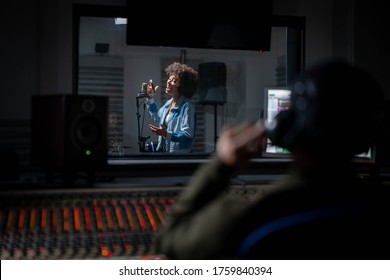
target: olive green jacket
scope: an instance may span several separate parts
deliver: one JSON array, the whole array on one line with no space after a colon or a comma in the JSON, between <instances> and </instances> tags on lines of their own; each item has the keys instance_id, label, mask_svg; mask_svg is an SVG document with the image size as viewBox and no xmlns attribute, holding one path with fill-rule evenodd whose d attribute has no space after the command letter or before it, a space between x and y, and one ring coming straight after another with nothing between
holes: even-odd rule
<instances>
[{"instance_id":1,"label":"olive green jacket","mask_svg":"<svg viewBox=\"0 0 390 280\"><path fill-rule=\"evenodd\" d=\"M171 208L171 214L167 224L163 227L158 236L159 251L171 259L234 259L247 258L264 259L353 258L358 256L356 242L349 242L350 233L343 234L343 239L339 241L339 232L348 231L353 228L362 235L366 234L366 225L356 225L356 212L361 211L361 205L370 205L374 192L368 191L364 184L344 170L314 170L297 173L292 172L282 181L273 183L265 192L260 191L249 201L233 191L229 191L230 181L235 171L213 157L210 161L199 168ZM251 246L263 239L263 244L258 247L255 255L250 255ZM316 221L302 230L301 225L309 221ZM317 228L317 220L333 221L330 223L323 223ZM332 219L328 218L334 216L343 218ZM258 236L253 237L255 231Z\"/></svg>"}]
</instances>

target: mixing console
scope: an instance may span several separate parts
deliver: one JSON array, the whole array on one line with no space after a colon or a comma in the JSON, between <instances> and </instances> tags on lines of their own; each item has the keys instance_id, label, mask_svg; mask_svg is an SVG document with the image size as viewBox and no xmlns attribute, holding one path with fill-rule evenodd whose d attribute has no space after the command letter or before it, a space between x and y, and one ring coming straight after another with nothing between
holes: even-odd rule
<instances>
[{"instance_id":1,"label":"mixing console","mask_svg":"<svg viewBox=\"0 0 390 280\"><path fill-rule=\"evenodd\" d=\"M0 259L103 259L107 258L126 259L148 259L165 258L157 251L156 241L157 231L165 224L172 205L183 187L156 187L158 188L114 189L58 190L54 190L19 192L0 192ZM249 188L241 186L237 188L232 187L227 193L245 201L252 200L264 191L255 187Z\"/></svg>"},{"instance_id":2,"label":"mixing console","mask_svg":"<svg viewBox=\"0 0 390 280\"><path fill-rule=\"evenodd\" d=\"M140 190L134 191L81 191L12 193L0 195L0 259L90 259L113 258L159 258L155 240L156 232L165 222L171 206L180 190L178 189L150 190L144 191Z\"/></svg>"}]
</instances>

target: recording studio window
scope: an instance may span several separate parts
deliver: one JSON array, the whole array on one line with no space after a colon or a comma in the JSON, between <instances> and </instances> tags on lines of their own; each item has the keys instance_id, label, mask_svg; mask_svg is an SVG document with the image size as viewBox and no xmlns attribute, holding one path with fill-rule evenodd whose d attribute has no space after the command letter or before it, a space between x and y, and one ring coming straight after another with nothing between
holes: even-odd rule
<instances>
[{"instance_id":1,"label":"recording studio window","mask_svg":"<svg viewBox=\"0 0 390 280\"><path fill-rule=\"evenodd\" d=\"M270 50L262 52L239 50L136 46L126 45L126 21L116 15L110 16L92 15L79 15L79 28L76 33L78 43L75 91L79 94L104 95L109 96L108 132L109 157L150 156L154 153L152 143L157 143L157 136L150 131L148 124L152 122L145 105L145 98L138 98L139 93L143 90L142 85L150 80L160 87L154 97L159 108L168 97L164 92L167 79L165 68L174 61L185 63L197 70L200 76L210 72L216 79L209 82L218 88L209 90L202 79L199 90L191 100L196 110L196 130L192 153L184 156L206 156L214 151L220 129L225 125L237 123L246 120L255 120L260 117L263 106L263 94L265 86L285 86L289 79L303 68L303 41L304 21L283 17L274 17L271 33Z\"/></svg>"}]
</instances>

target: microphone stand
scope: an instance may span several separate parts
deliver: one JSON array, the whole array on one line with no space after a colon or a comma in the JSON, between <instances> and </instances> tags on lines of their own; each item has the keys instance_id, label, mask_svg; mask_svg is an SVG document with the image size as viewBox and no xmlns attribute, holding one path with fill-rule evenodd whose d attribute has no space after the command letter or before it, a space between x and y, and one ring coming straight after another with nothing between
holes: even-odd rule
<instances>
[{"instance_id":1,"label":"microphone stand","mask_svg":"<svg viewBox=\"0 0 390 280\"><path fill-rule=\"evenodd\" d=\"M139 149L141 153L146 151L145 148L145 144L146 140L150 138L150 136L144 137L142 135L140 121L141 115L139 109L140 106L139 101L139 97L136 97L137 112L136 113L137 117L138 131L138 141ZM145 102L144 104L144 113L145 111Z\"/></svg>"}]
</instances>

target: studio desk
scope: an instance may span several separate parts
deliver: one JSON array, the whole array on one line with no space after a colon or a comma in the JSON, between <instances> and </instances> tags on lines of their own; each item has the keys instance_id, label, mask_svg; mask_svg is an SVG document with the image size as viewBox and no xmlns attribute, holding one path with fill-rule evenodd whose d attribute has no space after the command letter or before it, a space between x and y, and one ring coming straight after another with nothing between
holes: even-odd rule
<instances>
[{"instance_id":1,"label":"studio desk","mask_svg":"<svg viewBox=\"0 0 390 280\"><path fill-rule=\"evenodd\" d=\"M155 242L158 232L166 222L172 207L185 187L192 173L202 161L197 164L188 166L179 160L172 163L146 161L144 166L121 161L110 162L115 170L101 176L110 180L98 180L91 185L77 182L71 183L13 183L1 182L0 187L0 259L7 259L163 259L164 255L159 252ZM235 196L244 201L249 201L269 190L269 182L282 179L289 165L289 161L277 162L263 160L244 173L233 176L230 187L226 194ZM161 175L153 176L151 170L162 169Z\"/></svg>"},{"instance_id":2,"label":"studio desk","mask_svg":"<svg viewBox=\"0 0 390 280\"><path fill-rule=\"evenodd\" d=\"M158 251L156 244L156 237L160 228L166 223L172 206L176 201L180 193L185 187L189 176L171 176L159 177L147 176L127 178L119 176L108 182L95 182L93 186L36 184L20 187L21 183L7 187L5 182L0 191L0 256L1 260L10 259L157 259L165 257ZM261 183L276 179L272 177L265 177L253 179L250 175L234 177L228 194L236 196L243 200L249 201L265 191L266 185Z\"/></svg>"}]
</instances>

